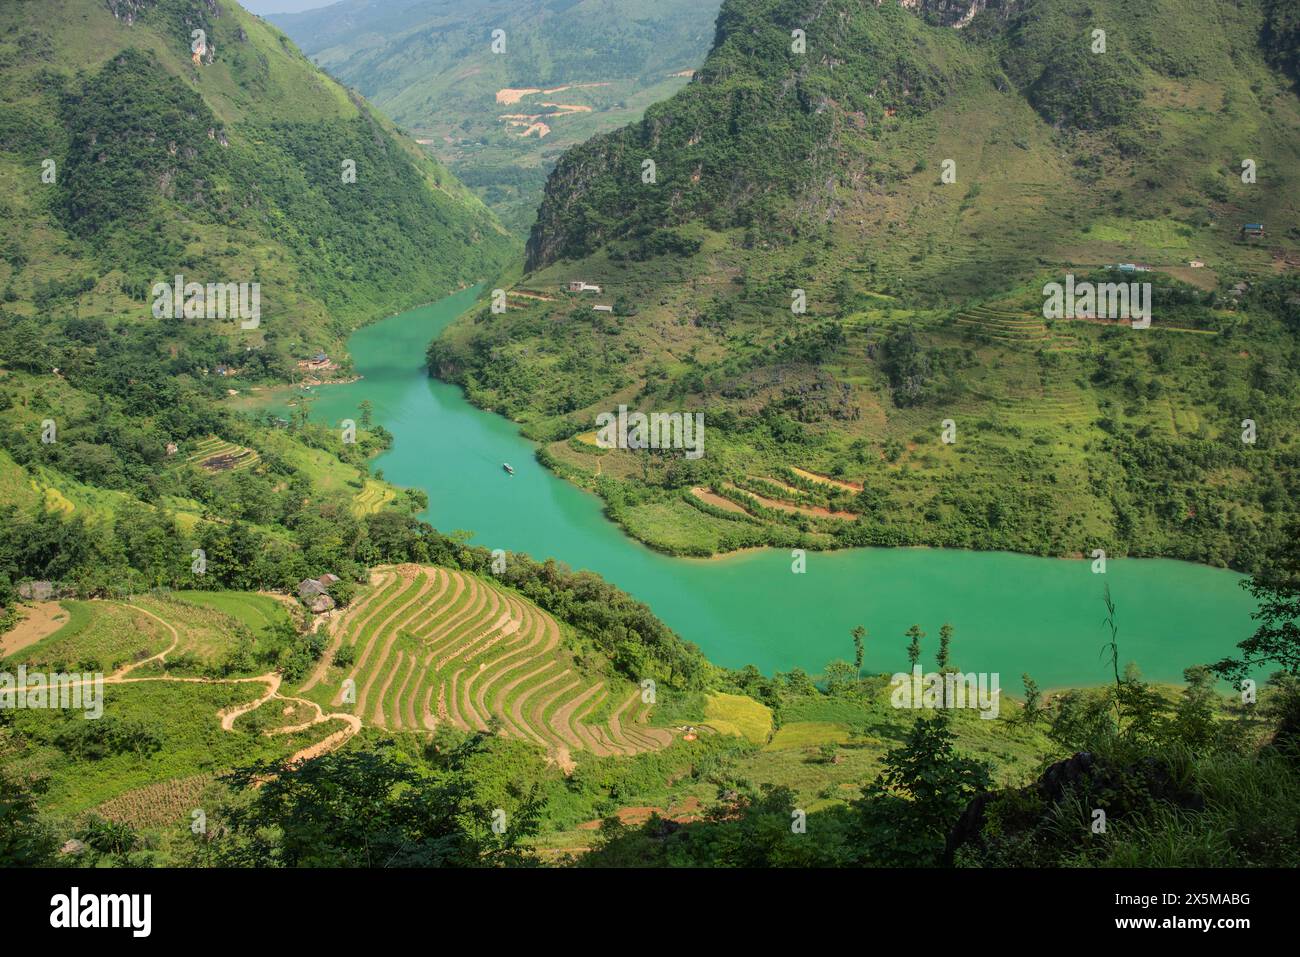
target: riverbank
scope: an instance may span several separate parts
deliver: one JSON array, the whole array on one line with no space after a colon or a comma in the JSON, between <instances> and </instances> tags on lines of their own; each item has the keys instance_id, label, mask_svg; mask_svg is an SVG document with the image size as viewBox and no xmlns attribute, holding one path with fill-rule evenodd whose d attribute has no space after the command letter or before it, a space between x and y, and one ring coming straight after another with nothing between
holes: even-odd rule
<instances>
[{"instance_id":1,"label":"riverbank","mask_svg":"<svg viewBox=\"0 0 1300 957\"><path fill-rule=\"evenodd\" d=\"M1109 561L1106 575L1093 575L1090 562L1060 561L1003 552L977 552L926 548L809 550L799 571L788 549L750 548L729 553L724 560L672 558L637 544L606 518L602 500L557 477L541 465L513 423L469 405L459 387L430 378L423 362L426 344L476 300L467 290L436 304L365 327L348 344L362 381L318 394L309 411L314 420L332 423L359 415L359 402L369 401L374 419L394 436L394 446L372 463L392 483L424 490L430 505L421 517L443 531L469 529L475 543L591 569L650 606L668 625L724 667L756 666L766 673L800 668L817 675L830 660L854 657L850 630L859 623L868 629L864 669L880 672L906 670L906 629L918 623L924 632L923 661L932 660L941 624L954 625L953 659L964 670L1000 672L1008 689L1027 671L1045 688L1100 684L1109 678L1100 654L1103 587L1108 584L1119 608L1121 662L1134 660L1151 680L1177 681L1186 666L1221 658L1253 630L1251 602L1233 573L1177 561L1120 559ZM506 460L517 468L513 478L500 470Z\"/></svg>"}]
</instances>

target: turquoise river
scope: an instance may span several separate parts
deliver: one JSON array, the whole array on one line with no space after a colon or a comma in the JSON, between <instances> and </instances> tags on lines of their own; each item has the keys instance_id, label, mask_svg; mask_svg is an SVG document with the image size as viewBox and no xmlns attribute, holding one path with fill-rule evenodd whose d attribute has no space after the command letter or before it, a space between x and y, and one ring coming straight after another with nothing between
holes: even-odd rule
<instances>
[{"instance_id":1,"label":"turquoise river","mask_svg":"<svg viewBox=\"0 0 1300 957\"><path fill-rule=\"evenodd\" d=\"M866 668L891 672L906 669L904 631L915 622L927 633L923 661L932 661L941 623L954 625L953 658L966 671L1000 672L1002 687L1015 693L1026 671L1044 687L1105 682L1103 584L1109 584L1118 609L1121 662L1136 661L1149 680L1177 680L1187 665L1220 659L1251 631L1252 603L1235 573L1169 560L1110 560L1105 576L1092 574L1091 563L1008 554L920 549L868 549L808 554L806 573L794 574L789 551L754 551L715 560L675 559L650 551L604 518L598 498L557 478L535 461L533 445L507 420L472 407L457 387L429 379L423 362L427 343L476 300L477 290L465 290L439 302L386 319L356 333L349 343L360 381L315 389L311 418L332 424L357 416L362 399L372 402L375 420L394 434L394 447L374 463L390 482L427 491L430 506L424 518L443 531L473 530L476 544L559 559L575 568L592 569L646 603L675 630L724 667L754 664L766 673L798 666L816 675L831 658L852 659L851 627L861 622L868 630ZM501 469L506 461L517 470L512 478Z\"/></svg>"}]
</instances>

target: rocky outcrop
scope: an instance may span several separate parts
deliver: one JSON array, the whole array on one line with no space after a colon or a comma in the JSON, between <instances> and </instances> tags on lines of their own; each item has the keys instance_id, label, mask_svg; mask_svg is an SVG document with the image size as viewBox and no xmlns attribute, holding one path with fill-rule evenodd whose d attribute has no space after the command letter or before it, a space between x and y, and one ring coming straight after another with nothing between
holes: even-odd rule
<instances>
[{"instance_id":1,"label":"rocky outcrop","mask_svg":"<svg viewBox=\"0 0 1300 957\"><path fill-rule=\"evenodd\" d=\"M129 25L133 25L145 11L155 6L156 0L106 0L106 5L115 18Z\"/></svg>"},{"instance_id":2,"label":"rocky outcrop","mask_svg":"<svg viewBox=\"0 0 1300 957\"><path fill-rule=\"evenodd\" d=\"M151 9L157 6L157 0L105 0L105 4L114 17L128 25L132 25ZM205 11L207 15L215 18L220 16L222 12L219 0L192 0L194 6Z\"/></svg>"},{"instance_id":3,"label":"rocky outcrop","mask_svg":"<svg viewBox=\"0 0 1300 957\"><path fill-rule=\"evenodd\" d=\"M949 833L944 850L944 863L951 865L957 850L966 847L980 852L997 851L990 843L997 842L1024 849L1035 845L1032 835L1041 827L1052 827L1052 812L1071 795L1085 802L1086 807L1103 809L1108 820L1113 821L1158 803L1189 810L1204 809L1204 797L1175 779L1167 765L1151 757L1130 765L1114 766L1090 752L1081 752L1049 766L1035 783L1025 788L986 792L972 800ZM996 837L989 836L989 819L996 813L999 820ZM1016 860L1030 867L1043 862Z\"/></svg>"},{"instance_id":4,"label":"rocky outcrop","mask_svg":"<svg viewBox=\"0 0 1300 957\"><path fill-rule=\"evenodd\" d=\"M978 15L987 10L1002 19L1008 18L1020 0L899 0L901 5L937 25L959 28L966 26ZM877 6L884 2L893 2L893 0L877 0Z\"/></svg>"}]
</instances>

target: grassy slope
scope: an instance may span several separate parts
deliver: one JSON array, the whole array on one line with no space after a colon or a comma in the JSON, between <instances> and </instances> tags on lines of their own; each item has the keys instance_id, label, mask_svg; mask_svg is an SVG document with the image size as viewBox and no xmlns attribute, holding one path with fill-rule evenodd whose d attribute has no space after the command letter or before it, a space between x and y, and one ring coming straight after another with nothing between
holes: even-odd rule
<instances>
[{"instance_id":1,"label":"grassy slope","mask_svg":"<svg viewBox=\"0 0 1300 957\"><path fill-rule=\"evenodd\" d=\"M631 534L668 551L705 553L756 544L938 544L1074 555L1098 547L1251 567L1294 478L1295 378L1261 390L1260 367L1286 368L1297 343L1269 311L1219 295L1180 310L1190 288L1171 285L1153 329L1143 339L1080 323L1043 327L1041 283L1117 262L1149 263L1161 275L1219 289L1288 272L1300 261L1300 100L1259 51L1262 5L1106 2L1089 18L1071 0L1038 0L1008 26L990 17L957 34L889 5L841 14L843 6L736 1L723 8L723 38L692 85L637 124L574 149L558 165L530 242L531 272L520 285L558 298L553 304L513 298L506 317L463 319L434 351L434 370L465 384L473 401L519 420L560 473L599 491ZM702 410L712 425L702 463L598 451L568 440L621 401L655 411ZM864 527L745 505L758 521L702 509L683 494L698 485L759 487L754 478L787 483L795 466L868 484L869 499L785 496L792 505L821 504L867 516ZM1054 43L1094 21L1108 25L1110 49L1139 100L1119 121L1103 115L1061 120L1064 98L1033 71L1051 64L1086 91L1097 61L1066 62ZM897 353L909 328L933 386L911 404L900 398ZM558 289L571 277L601 283L600 303L623 301L634 317L592 314ZM1206 442L1216 461L1163 474L1134 464L1144 445L1164 460L1200 454ZM1271 425L1267 454L1242 458L1238 424L1246 416ZM788 24L807 28L811 52L804 61L788 53ZM1236 242L1240 222L1266 221L1267 244ZM1257 159L1259 183L1240 182L1240 159ZM958 445L940 442L941 421L960 423ZM806 290L809 311L791 315L791 290ZM657 161L657 184L640 183L643 159ZM956 183L940 182L943 159L956 161ZM1115 440L1096 426L1101 420L1119 425ZM1165 329L1200 325L1205 336Z\"/></svg>"},{"instance_id":2,"label":"grassy slope","mask_svg":"<svg viewBox=\"0 0 1300 957\"><path fill-rule=\"evenodd\" d=\"M147 788L205 778L253 760L283 757L339 729L337 722L321 724L297 733L267 736L260 732L281 724L302 722L311 717L307 712L287 712L279 701L237 721L232 733L220 729L219 710L258 699L266 689L261 683L215 684L155 680L105 686L103 724L84 730L112 734L131 730L153 734L157 746L136 746L97 756L69 750L61 736L80 741L84 719L73 711L14 711L13 729L20 737L17 749L5 732L4 763L8 771L45 780L42 808L53 816L77 815L102 803ZM238 627L243 624L254 632L253 655L261 653L266 624L287 614L277 602L263 595L233 592L181 592L171 596L135 596L126 601L65 602L70 620L50 635L6 659L8 669L20 664L40 671L87 670L108 674L166 649L178 638L167 658L168 676L240 678L267 673L267 665L252 659L230 667L239 646ZM165 671L152 664L132 672L131 678L161 678ZM170 827L189 815L190 805L165 822ZM142 802L145 794L127 799L128 807Z\"/></svg>"}]
</instances>

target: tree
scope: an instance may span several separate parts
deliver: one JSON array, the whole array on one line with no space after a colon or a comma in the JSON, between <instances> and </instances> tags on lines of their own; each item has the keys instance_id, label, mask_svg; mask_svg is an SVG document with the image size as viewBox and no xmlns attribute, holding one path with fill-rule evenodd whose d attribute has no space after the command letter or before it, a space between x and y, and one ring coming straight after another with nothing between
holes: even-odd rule
<instances>
[{"instance_id":1,"label":"tree","mask_svg":"<svg viewBox=\"0 0 1300 957\"><path fill-rule=\"evenodd\" d=\"M950 661L950 644L954 629L950 624L946 623L941 626L940 635L940 642L939 649L936 656L938 667L941 672L948 668Z\"/></svg>"},{"instance_id":2,"label":"tree","mask_svg":"<svg viewBox=\"0 0 1300 957\"><path fill-rule=\"evenodd\" d=\"M931 718L919 718L912 726L903 745L886 753L881 775L865 789L863 798L854 804L857 815L855 837L865 853L864 863L891 866L933 866L941 860L947 835L972 798L992 787L991 768L984 762L957 754L947 715L941 713Z\"/></svg>"},{"instance_id":3,"label":"tree","mask_svg":"<svg viewBox=\"0 0 1300 957\"><path fill-rule=\"evenodd\" d=\"M359 423L363 429L367 429L372 425L373 404L368 400L362 400L359 404Z\"/></svg>"},{"instance_id":4,"label":"tree","mask_svg":"<svg viewBox=\"0 0 1300 957\"><path fill-rule=\"evenodd\" d=\"M1104 689L1099 691L1072 689L1054 698L1048 737L1063 748L1072 751L1101 751L1116 738L1116 726L1112 710L1114 689Z\"/></svg>"},{"instance_id":5,"label":"tree","mask_svg":"<svg viewBox=\"0 0 1300 957\"><path fill-rule=\"evenodd\" d=\"M856 686L858 676L849 662L837 659L828 663L824 672L827 694L838 695L850 690Z\"/></svg>"},{"instance_id":6,"label":"tree","mask_svg":"<svg viewBox=\"0 0 1300 957\"><path fill-rule=\"evenodd\" d=\"M1215 714L1214 675L1208 667L1203 665L1189 668L1184 671L1184 678L1187 684L1176 707L1170 730L1179 738L1193 748L1204 748L1215 744L1219 737Z\"/></svg>"},{"instance_id":7,"label":"tree","mask_svg":"<svg viewBox=\"0 0 1300 957\"><path fill-rule=\"evenodd\" d=\"M1103 647L1103 653L1109 656L1115 681L1115 691L1114 700L1116 729L1121 729L1123 720L1122 701L1123 680L1120 675L1118 662L1119 654L1117 639L1118 627L1116 620L1116 607L1112 599L1108 583L1104 589L1103 601L1108 613L1103 622L1108 628L1111 636L1109 641Z\"/></svg>"},{"instance_id":8,"label":"tree","mask_svg":"<svg viewBox=\"0 0 1300 957\"><path fill-rule=\"evenodd\" d=\"M7 772L0 770L0 867L36 867L53 863L57 843L53 833L41 818L32 792L23 781L6 776Z\"/></svg>"},{"instance_id":9,"label":"tree","mask_svg":"<svg viewBox=\"0 0 1300 957\"><path fill-rule=\"evenodd\" d=\"M708 847L699 849L708 857L698 863L712 866L758 868L826 866L837 862L823 859L826 851L813 836L817 832L811 828L809 835L791 832L792 812L800 806L794 791L787 787L763 783L756 792L752 787L742 787L732 800L721 802L709 817L716 830Z\"/></svg>"},{"instance_id":10,"label":"tree","mask_svg":"<svg viewBox=\"0 0 1300 957\"><path fill-rule=\"evenodd\" d=\"M921 630L919 624L913 624L904 635L910 639L910 643L908 649L908 656L910 665L913 669L918 665L921 654L921 647L920 642L925 637L925 633Z\"/></svg>"},{"instance_id":11,"label":"tree","mask_svg":"<svg viewBox=\"0 0 1300 957\"><path fill-rule=\"evenodd\" d=\"M1027 672L1021 674L1025 693L1024 707L1022 713L1022 720L1028 724L1036 722L1042 710L1041 703L1041 693L1036 683Z\"/></svg>"},{"instance_id":12,"label":"tree","mask_svg":"<svg viewBox=\"0 0 1300 957\"><path fill-rule=\"evenodd\" d=\"M109 821L92 813L85 822L78 836L94 853L118 866L129 866L130 853L135 850L139 843L139 837L131 826L125 823Z\"/></svg>"},{"instance_id":13,"label":"tree","mask_svg":"<svg viewBox=\"0 0 1300 957\"><path fill-rule=\"evenodd\" d=\"M777 673L776 678L784 683L789 693L798 697L807 697L817 694L817 688L809 676L800 668L795 667L785 674Z\"/></svg>"},{"instance_id":14,"label":"tree","mask_svg":"<svg viewBox=\"0 0 1300 957\"><path fill-rule=\"evenodd\" d=\"M1268 566L1242 584L1260 604L1251 618L1260 623L1254 635L1237 644L1242 653L1239 658L1225 658L1210 667L1214 673L1239 685L1250 673L1268 665L1278 665L1289 676L1300 676L1300 522L1295 522L1288 528L1284 537L1285 544L1272 554Z\"/></svg>"},{"instance_id":15,"label":"tree","mask_svg":"<svg viewBox=\"0 0 1300 957\"><path fill-rule=\"evenodd\" d=\"M856 625L851 632L854 644L855 652L854 656L855 676L860 678L864 657L864 641L868 631L861 625Z\"/></svg>"},{"instance_id":16,"label":"tree","mask_svg":"<svg viewBox=\"0 0 1300 957\"><path fill-rule=\"evenodd\" d=\"M532 858L519 842L537 831L542 802L536 785L516 788L509 805L502 809L500 795L483 794L473 769L483 763L474 759L508 749L512 743L490 734L474 734L436 754L433 768L383 744L366 750L331 753L293 766L263 763L234 772L226 778L238 793L236 801L221 810L229 831L218 847L224 864L242 866L455 867L524 864Z\"/></svg>"}]
</instances>

